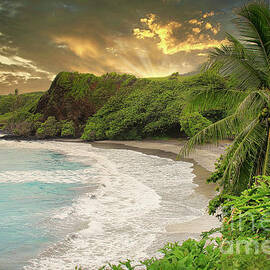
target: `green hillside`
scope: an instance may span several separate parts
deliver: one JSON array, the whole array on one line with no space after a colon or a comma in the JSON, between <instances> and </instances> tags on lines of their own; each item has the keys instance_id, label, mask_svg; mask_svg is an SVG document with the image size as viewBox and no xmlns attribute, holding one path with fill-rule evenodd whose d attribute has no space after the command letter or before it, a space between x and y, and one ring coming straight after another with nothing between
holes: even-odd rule
<instances>
[{"instance_id":1,"label":"green hillside","mask_svg":"<svg viewBox=\"0 0 270 270\"><path fill-rule=\"evenodd\" d=\"M182 76L176 73L168 77L140 79L128 74L107 73L99 77L92 74L86 74L62 72L57 75L49 90L43 94L39 93L26 94L18 96L13 95L3 96L0 100L0 119L5 126L5 130L11 133L22 136L37 136L41 138L55 137L62 135L77 137L81 136L85 140L122 139L139 139L149 137L178 137L185 133L190 136L189 121L192 121L192 125L197 130L214 121L226 116L226 110L223 106L217 105L214 111L201 110L201 117L191 115L187 118L183 117L183 109L188 103L187 97L190 93L202 88L221 89L233 87L232 80L225 80L213 70L191 76ZM64 127L65 132L61 132Z\"/></svg>"},{"instance_id":2,"label":"green hillside","mask_svg":"<svg viewBox=\"0 0 270 270\"><path fill-rule=\"evenodd\" d=\"M16 113L23 112L27 112L35 109L35 107L40 98L43 94L43 92L32 92L34 93L30 93L18 95L0 95L0 127L5 125L8 121L10 119L11 119L15 112Z\"/></svg>"}]
</instances>

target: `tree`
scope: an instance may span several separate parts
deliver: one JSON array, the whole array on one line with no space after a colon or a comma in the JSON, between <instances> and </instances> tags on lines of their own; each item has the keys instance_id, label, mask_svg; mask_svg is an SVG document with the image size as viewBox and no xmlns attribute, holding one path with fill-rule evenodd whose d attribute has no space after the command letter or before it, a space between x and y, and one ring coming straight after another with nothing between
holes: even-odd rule
<instances>
[{"instance_id":1,"label":"tree","mask_svg":"<svg viewBox=\"0 0 270 270\"><path fill-rule=\"evenodd\" d=\"M232 76L236 79L237 85L237 89L203 90L198 90L192 93L191 100L194 108L199 107L204 110L217 107L221 104L225 104L231 111L230 115L223 119L207 127L198 133L188 141L182 149L180 155L187 156L196 145L214 142L223 139L234 137L234 140L222 158L219 165L219 169L222 168L222 173L218 181L223 190L230 193L238 194L253 183L254 176L263 174L270 175L270 11L267 2L254 2L242 7L237 13L238 17L234 21L239 30L240 36L240 40L229 34L227 34L228 43L216 49L209 55L208 69L218 68L221 74L225 76Z\"/></svg>"},{"instance_id":2,"label":"tree","mask_svg":"<svg viewBox=\"0 0 270 270\"><path fill-rule=\"evenodd\" d=\"M15 89L14 94L17 96L19 94L19 90L17 89Z\"/></svg>"}]
</instances>

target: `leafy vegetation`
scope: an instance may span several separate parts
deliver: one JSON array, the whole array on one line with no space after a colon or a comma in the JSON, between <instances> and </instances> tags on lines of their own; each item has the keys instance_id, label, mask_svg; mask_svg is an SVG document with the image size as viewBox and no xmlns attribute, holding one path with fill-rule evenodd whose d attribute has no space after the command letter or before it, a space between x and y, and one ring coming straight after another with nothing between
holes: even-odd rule
<instances>
[{"instance_id":1,"label":"leafy vegetation","mask_svg":"<svg viewBox=\"0 0 270 270\"><path fill-rule=\"evenodd\" d=\"M215 70L203 73L184 80L170 80L166 79L160 80L153 80L147 79L139 80L130 87L123 88L104 105L94 116L90 117L86 125L82 138L86 140L119 139L139 139L147 137L160 136L175 136L179 137L180 133L180 129L179 118L181 114L185 117L182 112L183 108L187 101L185 97L192 89L214 87L230 87L222 77L218 76ZM225 109L221 106L215 111L212 110L211 117L219 116L223 117L223 113L219 113ZM209 122L202 117L207 123ZM192 132L196 132L195 128Z\"/></svg>"},{"instance_id":2,"label":"leafy vegetation","mask_svg":"<svg viewBox=\"0 0 270 270\"><path fill-rule=\"evenodd\" d=\"M213 123L199 113L197 112L193 112L195 113L188 113L180 116L180 122L181 130L185 132L189 137L193 137L194 136L203 129L207 127Z\"/></svg>"},{"instance_id":3,"label":"leafy vegetation","mask_svg":"<svg viewBox=\"0 0 270 270\"><path fill-rule=\"evenodd\" d=\"M30 93L18 95L0 95L0 115L1 115L15 111L17 111L23 108L26 109L24 110L30 109L34 106L42 95L44 93L40 92L33 92L35 93Z\"/></svg>"},{"instance_id":4,"label":"leafy vegetation","mask_svg":"<svg viewBox=\"0 0 270 270\"><path fill-rule=\"evenodd\" d=\"M48 119L43 123L40 126L37 130L36 133L37 137L42 139L47 138L55 137L59 135L61 132L61 128L60 123L54 118L56 117L48 117Z\"/></svg>"},{"instance_id":5,"label":"leafy vegetation","mask_svg":"<svg viewBox=\"0 0 270 270\"><path fill-rule=\"evenodd\" d=\"M237 254L224 254L219 246L221 243L219 239L211 244L207 245L205 240L198 241L190 239L181 244L177 243L172 244L168 244L160 251L164 257L160 259L153 258L142 262L138 265L136 265L130 261L122 262L117 265L110 264L99 269L102 270L134 270L139 269L143 266L148 270L176 270L183 269L196 270L200 269L209 270L240 270L269 269L270 263L268 254L256 254L252 249L249 254L245 254L244 247L240 248L240 252Z\"/></svg>"},{"instance_id":6,"label":"leafy vegetation","mask_svg":"<svg viewBox=\"0 0 270 270\"><path fill-rule=\"evenodd\" d=\"M41 123L52 116L58 121L73 122L74 129L66 126L62 136L70 136L79 135L84 128L82 139L87 140L116 139L141 139L147 137L179 137L181 133L179 119L180 115L184 115L183 108L187 102L186 97L192 89L213 87L218 89L222 87L231 87L231 80L225 80L214 70L190 77L182 77L176 73L169 77L157 79L138 79L132 75L124 74L108 73L100 77L90 74L62 72L57 75L48 92L40 97L29 99L27 103L23 102L22 95L15 95L5 96L6 102L3 102L2 110L4 114L0 115L0 120L3 119L7 131L25 136L33 136L37 133L30 127L29 121L21 123L17 114L22 114L21 121L26 121L25 113L42 114ZM203 112L205 116L215 121L227 114L221 105L215 110ZM16 111L16 116L9 113ZM38 134L41 134L41 126Z\"/></svg>"},{"instance_id":7,"label":"leafy vegetation","mask_svg":"<svg viewBox=\"0 0 270 270\"><path fill-rule=\"evenodd\" d=\"M0 127L5 126L8 122L10 120L14 117L18 118L15 114L17 115L20 111L23 114L32 110L34 110L37 103L43 93L41 92L36 92L34 93L30 93L18 95L0 95Z\"/></svg>"},{"instance_id":8,"label":"leafy vegetation","mask_svg":"<svg viewBox=\"0 0 270 270\"><path fill-rule=\"evenodd\" d=\"M61 124L61 137L74 137L75 135L75 129L73 121L63 121Z\"/></svg>"},{"instance_id":9,"label":"leafy vegetation","mask_svg":"<svg viewBox=\"0 0 270 270\"><path fill-rule=\"evenodd\" d=\"M121 75L114 73L108 73L102 76L98 77L92 74L83 74L75 72L74 73L66 72L61 72L56 77L52 83L50 88L41 98L34 112L43 114L45 120L50 116L54 116L59 121L66 120L73 121L76 131L79 131L81 125L85 125L88 118L93 115L106 103L108 99L116 94L121 88L130 86L137 81L136 76L125 74Z\"/></svg>"}]
</instances>

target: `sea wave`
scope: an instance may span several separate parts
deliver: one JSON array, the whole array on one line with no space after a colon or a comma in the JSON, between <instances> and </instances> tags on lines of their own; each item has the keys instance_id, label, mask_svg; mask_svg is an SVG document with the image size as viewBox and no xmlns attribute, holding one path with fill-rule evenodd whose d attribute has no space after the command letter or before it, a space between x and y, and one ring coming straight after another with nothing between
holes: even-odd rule
<instances>
[{"instance_id":1,"label":"sea wave","mask_svg":"<svg viewBox=\"0 0 270 270\"><path fill-rule=\"evenodd\" d=\"M74 226L73 231L62 240L41 253L38 257L30 261L24 270L41 269L68 269L73 269L77 264L89 269L96 269L108 261L114 262L128 258L133 258L138 261L149 256L149 249L158 236L164 234L166 225L192 220L203 214L204 202L200 209L190 206L187 201L196 186L193 182L194 175L191 163L174 161L169 159L146 155L135 151L114 149L97 149L88 144L53 142L0 142L0 146L4 144L8 147L40 149L45 149L65 154L69 160L88 164L90 167L74 171L65 171L43 172L39 171L23 172L4 172L6 181L30 181L37 178L41 181L48 182L60 182L75 183L80 182L85 184L85 191L81 193L80 197L73 202L72 206L66 207L56 213L52 213L48 226L55 224L61 228L61 226ZM97 188L89 190L86 187L89 183Z\"/></svg>"}]
</instances>

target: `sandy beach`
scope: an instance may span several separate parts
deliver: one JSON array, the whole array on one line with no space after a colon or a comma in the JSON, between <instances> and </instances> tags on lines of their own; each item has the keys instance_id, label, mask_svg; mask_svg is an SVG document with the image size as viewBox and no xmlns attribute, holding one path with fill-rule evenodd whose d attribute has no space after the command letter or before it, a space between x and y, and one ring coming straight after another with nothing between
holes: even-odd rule
<instances>
[{"instance_id":1,"label":"sandy beach","mask_svg":"<svg viewBox=\"0 0 270 270\"><path fill-rule=\"evenodd\" d=\"M193 195L192 196L198 197L197 203L200 204L200 196L204 196L209 200L215 196L215 184L207 184L205 180L214 170L216 161L230 143L229 141L224 141L217 145L206 145L196 149L190 156L188 159L180 159L193 163L194 173L196 175L194 182L197 186ZM160 157L169 158L176 160L178 154L185 141L173 140L154 140L132 141L100 141L91 143L94 147L107 148L127 149L137 151L151 155L156 155ZM172 224L166 227L166 230L168 234L164 239L164 244L168 238L172 241L179 241L184 240L190 237L199 239L201 233L207 231L220 225L220 223L216 217L210 216L207 213L207 206L205 206L205 214L199 218L191 221L179 224Z\"/></svg>"},{"instance_id":2,"label":"sandy beach","mask_svg":"<svg viewBox=\"0 0 270 270\"><path fill-rule=\"evenodd\" d=\"M36 263L46 265L47 269L58 269L55 265L67 264L67 260L72 267L76 264L95 266L105 264L103 250L104 245L108 245L109 253L105 255L107 260L116 262L123 258L130 258L134 252L134 246L137 251L135 260L139 261L154 256L160 256L155 252L170 242L182 242L190 238L200 240L202 232L208 231L220 225L218 219L207 214L207 205L209 200L215 196L215 185L206 184L206 179L214 168L215 161L224 151L229 142L224 142L218 146L205 146L195 151L189 159L176 160L178 153L185 141L173 140L114 141L85 142L79 139L64 139L28 141L13 140L5 142L1 139L3 146L18 149L34 149L28 153L35 153L44 149L45 153L52 152L65 154L68 158L68 162L86 161L90 165L75 172L71 170L59 171L35 170L35 172L6 173L2 178L18 182L23 177L32 183L37 176L42 183L49 180L60 185L64 180L71 184L82 183L87 186L81 189L79 197L74 200L70 200L72 204L65 207L59 212L53 213L53 220L61 222L54 228L62 228L63 224L71 224L71 233L63 234L63 242L55 243L60 252L49 249L31 261L31 265ZM94 189L89 185L89 179L96 185ZM82 248L83 254L77 250L78 245ZM96 254L91 253L93 249L99 249ZM52 154L54 159L62 156ZM46 226L51 229L51 221ZM40 161L43 166L46 162ZM73 226L74 219L77 223Z\"/></svg>"},{"instance_id":3,"label":"sandy beach","mask_svg":"<svg viewBox=\"0 0 270 270\"><path fill-rule=\"evenodd\" d=\"M192 180L197 186L192 195L193 201L196 197L196 205L201 206L201 201L205 201L205 197L208 201L214 197L216 193L214 184L207 184L206 180L214 170L216 161L230 143L230 141L223 141L217 145L213 145L211 144L198 147L195 150L189 157L190 158L180 159L183 161L189 162L193 164L193 173L197 176ZM154 155L165 158L169 158L177 162L177 156L181 148L187 140L168 139L170 140L153 140L131 141L114 141L110 140L91 142L92 147L110 149L126 149L140 152L149 155ZM167 233L163 235L158 239L160 247L168 242L183 241L189 238L199 239L202 232L208 231L216 227L220 226L220 223L216 217L207 215L207 205L205 205L205 212L203 216L188 222L172 224L168 225L165 229ZM86 143L80 139L55 139L54 141L63 142Z\"/></svg>"}]
</instances>

